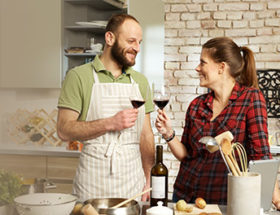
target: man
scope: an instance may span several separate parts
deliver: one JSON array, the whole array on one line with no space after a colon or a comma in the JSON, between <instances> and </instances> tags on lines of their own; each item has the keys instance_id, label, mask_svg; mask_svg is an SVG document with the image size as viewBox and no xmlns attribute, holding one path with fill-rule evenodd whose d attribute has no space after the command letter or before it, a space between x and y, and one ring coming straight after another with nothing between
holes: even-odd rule
<instances>
[{"instance_id":1,"label":"man","mask_svg":"<svg viewBox=\"0 0 280 215\"><path fill-rule=\"evenodd\" d=\"M125 14L112 16L107 25L105 36L105 45L103 53L91 62L72 69L68 73L64 82L58 104L59 109L57 127L58 136L64 141L81 140L84 144L80 157L80 161L74 181L73 191L78 195L80 202L92 198L128 198L150 187L150 171L154 161L154 139L150 122L150 113L153 109L149 85L144 75L135 71L131 68L135 63L135 58L140 49L140 44L142 40L142 30L137 20L132 16ZM137 109L132 107L129 98L131 91L136 91L138 95L145 100L145 105ZM142 201L148 201L149 193L142 195Z\"/></svg>"}]
</instances>

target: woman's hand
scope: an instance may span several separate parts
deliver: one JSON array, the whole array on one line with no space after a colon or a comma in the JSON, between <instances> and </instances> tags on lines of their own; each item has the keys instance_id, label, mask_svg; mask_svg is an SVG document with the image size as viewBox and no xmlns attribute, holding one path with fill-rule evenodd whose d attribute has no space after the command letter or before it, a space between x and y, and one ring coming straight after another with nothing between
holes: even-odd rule
<instances>
[{"instance_id":1,"label":"woman's hand","mask_svg":"<svg viewBox=\"0 0 280 215\"><path fill-rule=\"evenodd\" d=\"M171 122L169 118L163 110L158 109L158 114L156 120L155 125L158 131L164 138L168 138L169 137L173 134L173 130L171 126Z\"/></svg>"}]
</instances>

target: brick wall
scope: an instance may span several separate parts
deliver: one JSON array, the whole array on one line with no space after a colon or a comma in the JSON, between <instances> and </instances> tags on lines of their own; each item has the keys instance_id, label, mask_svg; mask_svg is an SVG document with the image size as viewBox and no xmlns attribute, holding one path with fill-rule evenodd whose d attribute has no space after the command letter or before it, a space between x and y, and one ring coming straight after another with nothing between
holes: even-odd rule
<instances>
[{"instance_id":1,"label":"brick wall","mask_svg":"<svg viewBox=\"0 0 280 215\"><path fill-rule=\"evenodd\" d=\"M199 87L199 81L198 76L194 68L198 65L200 54L202 44L212 37L223 36L227 36L233 38L238 45L245 45L249 47L254 51L258 69L267 69L269 68L280 69L280 0L275 1L267 0L163 0L165 7L165 80L167 90L171 93L171 99L167 110L177 134L181 135L183 129L185 112L191 100L200 94L206 92L206 89ZM166 149L164 156L164 160L169 169L169 198L171 199L173 188L173 184L179 168L179 163L165 145ZM276 119L269 119L269 133L273 135L276 130Z\"/></svg>"}]
</instances>

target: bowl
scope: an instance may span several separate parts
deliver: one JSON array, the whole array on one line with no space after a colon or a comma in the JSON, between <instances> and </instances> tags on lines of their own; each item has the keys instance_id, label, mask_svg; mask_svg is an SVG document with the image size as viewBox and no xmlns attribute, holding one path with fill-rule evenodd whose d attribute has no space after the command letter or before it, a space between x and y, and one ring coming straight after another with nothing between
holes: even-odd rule
<instances>
[{"instance_id":1,"label":"bowl","mask_svg":"<svg viewBox=\"0 0 280 215\"><path fill-rule=\"evenodd\" d=\"M84 204L88 204L89 203L97 210L99 214L116 215L140 215L140 207L137 201L133 200L118 208L110 208L121 202L125 201L127 199L123 198L106 198L104 199L90 199L84 202Z\"/></svg>"},{"instance_id":2,"label":"bowl","mask_svg":"<svg viewBox=\"0 0 280 215\"><path fill-rule=\"evenodd\" d=\"M32 193L34 194L29 194L16 197L14 200L16 207L16 209L19 215L54 215L52 214L59 215L69 215L74 207L77 197L73 195L69 194L57 193Z\"/></svg>"}]
</instances>

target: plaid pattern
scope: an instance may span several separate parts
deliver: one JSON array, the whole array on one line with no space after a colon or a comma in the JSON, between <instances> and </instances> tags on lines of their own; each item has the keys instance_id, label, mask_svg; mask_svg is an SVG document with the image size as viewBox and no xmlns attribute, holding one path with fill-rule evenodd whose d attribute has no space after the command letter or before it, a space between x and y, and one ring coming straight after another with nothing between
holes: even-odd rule
<instances>
[{"instance_id":1,"label":"plaid pattern","mask_svg":"<svg viewBox=\"0 0 280 215\"><path fill-rule=\"evenodd\" d=\"M226 204L227 196L227 176L228 172L219 151L213 153L209 153L204 145L197 141L204 136L215 136L227 131L231 131L234 137L234 142L239 142L245 147L248 156L248 160L267 159L271 158L270 150L268 142L267 116L265 100L260 90L252 88L248 88L236 83L234 87L227 106L213 121L210 121L212 114L212 109L214 92L202 95L193 100L186 113L185 126L182 138L182 142L187 149L188 155L181 163L179 172L174 185L174 194L180 199L184 199L188 202L193 202L196 197L201 197L205 199L207 203L220 204Z\"/></svg>"}]
</instances>

